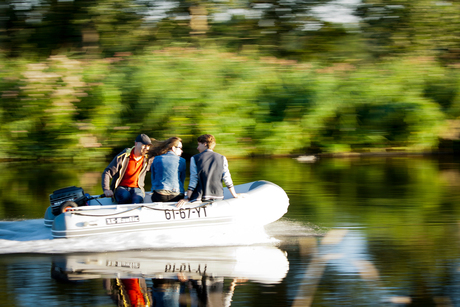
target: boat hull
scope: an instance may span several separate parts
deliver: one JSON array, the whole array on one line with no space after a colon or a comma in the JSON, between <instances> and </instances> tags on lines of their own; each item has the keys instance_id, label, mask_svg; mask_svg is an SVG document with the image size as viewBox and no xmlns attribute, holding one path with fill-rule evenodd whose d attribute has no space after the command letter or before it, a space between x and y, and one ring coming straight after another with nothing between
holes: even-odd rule
<instances>
[{"instance_id":1,"label":"boat hull","mask_svg":"<svg viewBox=\"0 0 460 307\"><path fill-rule=\"evenodd\" d=\"M176 208L174 203L150 203L122 205L113 204L110 199L100 199L92 200L88 206L78 207L54 217L49 207L45 214L45 225L51 226L53 238L66 238L117 233L179 229L185 229L219 227L230 225L240 227L249 226L262 226L278 220L286 213L289 205L289 200L284 190L271 182L263 181L257 181L235 186L236 193L245 193L245 198L232 198L230 192L225 188L223 200L206 203L192 203L180 209Z\"/></svg>"}]
</instances>

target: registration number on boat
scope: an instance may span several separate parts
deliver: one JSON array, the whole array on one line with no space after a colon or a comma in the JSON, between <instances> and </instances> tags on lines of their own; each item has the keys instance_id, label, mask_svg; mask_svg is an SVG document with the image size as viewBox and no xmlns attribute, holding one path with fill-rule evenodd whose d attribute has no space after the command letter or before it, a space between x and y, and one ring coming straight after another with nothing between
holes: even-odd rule
<instances>
[{"instance_id":1,"label":"registration number on boat","mask_svg":"<svg viewBox=\"0 0 460 307\"><path fill-rule=\"evenodd\" d=\"M130 223L135 222L139 222L139 216L135 215L137 216L128 216L124 217L108 218L106 219L106 223L107 225L116 224Z\"/></svg>"},{"instance_id":2,"label":"registration number on boat","mask_svg":"<svg viewBox=\"0 0 460 307\"><path fill-rule=\"evenodd\" d=\"M174 264L176 263L172 264L166 264L164 272L168 273L173 272L180 272L197 273L201 275L206 273L207 267L206 263L202 265L200 264L193 266L192 266L188 263Z\"/></svg>"},{"instance_id":3,"label":"registration number on boat","mask_svg":"<svg viewBox=\"0 0 460 307\"><path fill-rule=\"evenodd\" d=\"M167 220L176 219L187 219L195 216L199 218L201 217L205 217L207 216L205 207L201 207L203 208L190 208L174 210L165 210L165 217Z\"/></svg>"}]
</instances>

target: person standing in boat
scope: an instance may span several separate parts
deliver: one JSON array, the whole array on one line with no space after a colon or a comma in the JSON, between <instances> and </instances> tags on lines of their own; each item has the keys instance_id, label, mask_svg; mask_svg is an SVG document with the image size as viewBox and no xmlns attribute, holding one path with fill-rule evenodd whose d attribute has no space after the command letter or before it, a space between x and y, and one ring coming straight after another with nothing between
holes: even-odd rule
<instances>
[{"instance_id":1,"label":"person standing in boat","mask_svg":"<svg viewBox=\"0 0 460 307\"><path fill-rule=\"evenodd\" d=\"M185 159L181 157L182 153L182 139L178 137L172 137L164 141L155 143L152 147L153 154L155 155L151 168L152 196L152 202L175 202L184 198L184 183L186 175L186 163Z\"/></svg>"},{"instance_id":2,"label":"person standing in boat","mask_svg":"<svg viewBox=\"0 0 460 307\"><path fill-rule=\"evenodd\" d=\"M138 203L142 203L145 197L144 184L146 173L149 170L152 159L148 159L147 154L152 143L150 138L145 134L139 134L135 140L135 146L131 148L127 148L115 157L103 172L102 177L102 188L106 197L114 197L118 204Z\"/></svg>"},{"instance_id":3,"label":"person standing in boat","mask_svg":"<svg viewBox=\"0 0 460 307\"><path fill-rule=\"evenodd\" d=\"M176 206L180 207L189 201L195 201L199 200L204 201L224 199L222 181L223 181L231 193L233 197L238 198L241 194L237 194L234 188L232 179L228 167L228 162L225 156L215 153L213 150L216 144L215 136L208 134L198 136L198 146L197 148L200 153L192 157L190 163L190 180L186 198L178 202Z\"/></svg>"}]
</instances>

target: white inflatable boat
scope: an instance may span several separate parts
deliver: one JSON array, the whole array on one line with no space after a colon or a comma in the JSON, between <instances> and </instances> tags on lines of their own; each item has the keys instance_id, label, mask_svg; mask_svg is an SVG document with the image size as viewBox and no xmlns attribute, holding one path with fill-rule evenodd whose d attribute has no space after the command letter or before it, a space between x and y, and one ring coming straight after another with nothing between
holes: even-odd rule
<instances>
[{"instance_id":1,"label":"white inflatable boat","mask_svg":"<svg viewBox=\"0 0 460 307\"><path fill-rule=\"evenodd\" d=\"M75 192L76 187L65 188L57 191L49 197L51 204L45 213L45 225L52 228L52 234L54 238L68 238L84 236L139 231L171 230L178 229L188 231L198 228L208 231L213 227L229 226L234 227L252 227L263 226L279 219L286 213L289 205L289 200L284 190L277 185L267 181L257 181L235 186L236 193L245 193L244 197L233 198L227 188L224 188L224 200L209 202L192 202L179 209L174 205L177 203L150 203L150 194L146 194L146 202L139 204L116 205L110 198L89 197ZM76 207L66 207L66 204L72 204Z\"/></svg>"}]
</instances>

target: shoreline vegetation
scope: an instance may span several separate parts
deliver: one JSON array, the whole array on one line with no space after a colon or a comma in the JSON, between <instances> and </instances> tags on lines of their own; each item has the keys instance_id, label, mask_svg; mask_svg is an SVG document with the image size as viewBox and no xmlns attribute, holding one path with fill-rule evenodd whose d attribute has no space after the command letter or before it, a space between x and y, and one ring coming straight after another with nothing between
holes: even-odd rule
<instances>
[{"instance_id":1,"label":"shoreline vegetation","mask_svg":"<svg viewBox=\"0 0 460 307\"><path fill-rule=\"evenodd\" d=\"M459 68L454 65L443 65L433 57L408 56L388 59L373 63L355 61L333 64L305 63L275 58L224 52L216 48L166 48L162 49L149 49L138 55L123 53L110 58L73 58L69 55L54 55L44 60L34 61L24 58L0 58L1 131L0 138L0 160L108 159L122 148L127 147L138 133L145 133L157 140L179 135L183 140L185 154L195 154L196 136L206 133L216 135L219 151L229 157L292 156L338 157L360 155L396 155L457 153L460 148L460 96L458 91L460 79Z\"/></svg>"},{"instance_id":2,"label":"shoreline vegetation","mask_svg":"<svg viewBox=\"0 0 460 307\"><path fill-rule=\"evenodd\" d=\"M25 2L8 0L0 8L3 17L0 28L0 159L56 160L61 159L84 160L109 159L128 146L139 132L161 141L175 135L182 138L186 157L196 152L196 136L208 133L216 136L219 152L230 158L265 156L341 156L405 153L460 152L460 44L458 38L460 3L453 1L360 1L350 5L333 1L211 2L168 1L159 3L148 1L77 1ZM332 19L331 4L347 7Z\"/></svg>"}]
</instances>

